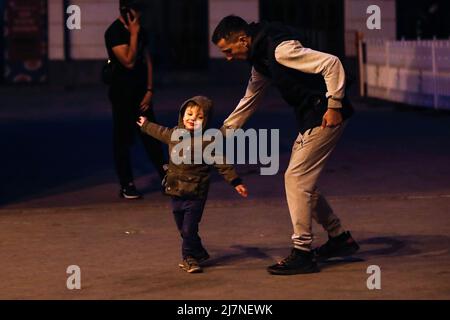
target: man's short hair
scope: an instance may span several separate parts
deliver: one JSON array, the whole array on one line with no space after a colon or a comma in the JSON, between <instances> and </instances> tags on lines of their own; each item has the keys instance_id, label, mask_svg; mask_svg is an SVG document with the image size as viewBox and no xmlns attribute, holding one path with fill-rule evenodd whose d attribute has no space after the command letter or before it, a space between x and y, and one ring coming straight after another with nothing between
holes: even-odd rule
<instances>
[{"instance_id":1,"label":"man's short hair","mask_svg":"<svg viewBox=\"0 0 450 320\"><path fill-rule=\"evenodd\" d=\"M240 33L243 32L247 34L248 24L245 20L238 16L230 15L223 18L216 27L214 31L211 39L214 44L216 44L222 39L228 41Z\"/></svg>"}]
</instances>

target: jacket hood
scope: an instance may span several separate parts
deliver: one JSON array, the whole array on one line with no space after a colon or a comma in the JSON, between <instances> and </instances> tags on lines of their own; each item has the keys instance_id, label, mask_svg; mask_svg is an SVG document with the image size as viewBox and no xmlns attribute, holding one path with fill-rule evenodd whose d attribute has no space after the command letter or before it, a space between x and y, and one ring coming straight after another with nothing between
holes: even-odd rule
<instances>
[{"instance_id":1,"label":"jacket hood","mask_svg":"<svg viewBox=\"0 0 450 320\"><path fill-rule=\"evenodd\" d=\"M183 103L179 111L178 128L185 128L184 124L183 123L183 118L186 107L189 102L193 102L199 106L203 110L204 116L204 120L202 126L203 129L205 129L210 121L212 117L213 104L211 100L208 98L204 96L194 96Z\"/></svg>"}]
</instances>

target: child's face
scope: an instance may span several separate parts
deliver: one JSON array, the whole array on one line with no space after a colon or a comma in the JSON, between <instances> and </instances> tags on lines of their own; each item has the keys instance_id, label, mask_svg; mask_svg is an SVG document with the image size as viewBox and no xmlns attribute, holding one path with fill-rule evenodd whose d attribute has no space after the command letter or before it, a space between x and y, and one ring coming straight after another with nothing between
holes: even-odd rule
<instances>
[{"instance_id":1,"label":"child's face","mask_svg":"<svg viewBox=\"0 0 450 320\"><path fill-rule=\"evenodd\" d=\"M187 107L184 114L183 119L183 123L186 129L189 130L194 130L202 128L202 124L204 119L204 114L202 109L198 106L194 106L190 107Z\"/></svg>"}]
</instances>

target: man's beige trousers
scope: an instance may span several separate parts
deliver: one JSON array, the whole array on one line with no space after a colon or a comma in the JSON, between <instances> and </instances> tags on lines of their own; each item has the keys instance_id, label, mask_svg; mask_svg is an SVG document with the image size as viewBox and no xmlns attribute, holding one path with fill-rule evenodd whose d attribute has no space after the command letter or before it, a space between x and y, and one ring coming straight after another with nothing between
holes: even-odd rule
<instances>
[{"instance_id":1,"label":"man's beige trousers","mask_svg":"<svg viewBox=\"0 0 450 320\"><path fill-rule=\"evenodd\" d=\"M295 248L310 251L313 238L312 231L312 217L317 222L322 225L331 237L337 236L344 231L341 226L340 220L334 213L327 201L319 192L316 187L316 182L330 155L337 143L344 129L345 124L332 128L321 128L320 126L306 131L303 135L299 134L293 146L290 161L287 169L285 173L285 186L288 205L293 227L293 233L292 238Z\"/></svg>"}]
</instances>

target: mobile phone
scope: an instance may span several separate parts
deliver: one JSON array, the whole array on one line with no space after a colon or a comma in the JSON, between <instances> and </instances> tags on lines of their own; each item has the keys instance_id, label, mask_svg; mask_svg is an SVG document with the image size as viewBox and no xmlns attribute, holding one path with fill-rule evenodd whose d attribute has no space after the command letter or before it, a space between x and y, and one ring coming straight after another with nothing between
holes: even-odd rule
<instances>
[{"instance_id":1,"label":"mobile phone","mask_svg":"<svg viewBox=\"0 0 450 320\"><path fill-rule=\"evenodd\" d=\"M128 26L129 22L128 17L129 16L131 20L134 20L134 16L130 9L126 7L124 7L120 9L120 13L122 17L125 21Z\"/></svg>"}]
</instances>

